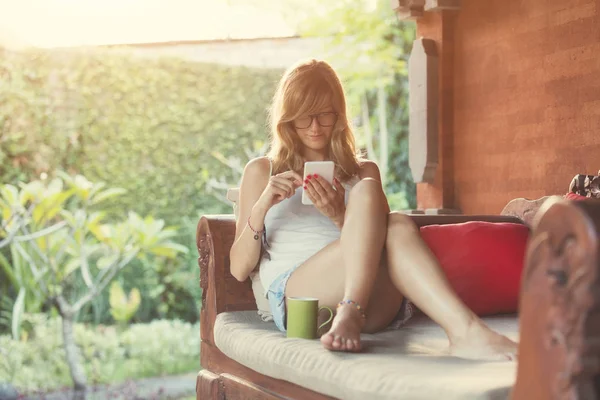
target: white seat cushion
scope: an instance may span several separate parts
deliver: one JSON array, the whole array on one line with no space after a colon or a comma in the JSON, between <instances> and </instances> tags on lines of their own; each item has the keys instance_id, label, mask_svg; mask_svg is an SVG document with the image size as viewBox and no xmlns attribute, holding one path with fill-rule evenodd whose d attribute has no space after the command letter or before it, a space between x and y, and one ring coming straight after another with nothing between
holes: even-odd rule
<instances>
[{"instance_id":1,"label":"white seat cushion","mask_svg":"<svg viewBox=\"0 0 600 400\"><path fill-rule=\"evenodd\" d=\"M400 330L389 330L376 334L363 334L362 338L365 351L359 355L325 351L318 340L287 339L271 322L263 322L254 311L244 312L227 312L218 315L214 329L216 346L227 356L248 367L265 375L291 382L329 396L347 400L408 399L412 400L425 399L506 399L516 376L516 362L485 362L465 360L446 355L448 343L445 333L439 326L424 316L416 317ZM518 318L514 315L488 318L484 319L491 327L516 340L518 333Z\"/></svg>"}]
</instances>

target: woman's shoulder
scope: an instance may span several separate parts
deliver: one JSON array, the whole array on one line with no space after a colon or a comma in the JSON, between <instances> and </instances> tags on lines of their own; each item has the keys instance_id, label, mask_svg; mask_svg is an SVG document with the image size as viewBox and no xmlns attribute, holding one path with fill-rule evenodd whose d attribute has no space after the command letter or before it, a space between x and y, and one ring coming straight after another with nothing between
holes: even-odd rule
<instances>
[{"instance_id":1,"label":"woman's shoulder","mask_svg":"<svg viewBox=\"0 0 600 400\"><path fill-rule=\"evenodd\" d=\"M271 161L268 157L264 156L263 157L259 157L252 159L247 163L245 167L244 174L254 177L269 176L271 169Z\"/></svg>"}]
</instances>

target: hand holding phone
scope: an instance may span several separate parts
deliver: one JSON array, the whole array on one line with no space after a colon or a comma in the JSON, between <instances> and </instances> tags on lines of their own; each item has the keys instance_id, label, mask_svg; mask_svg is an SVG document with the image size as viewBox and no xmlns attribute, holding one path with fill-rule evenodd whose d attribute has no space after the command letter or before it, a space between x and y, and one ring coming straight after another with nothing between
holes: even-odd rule
<instances>
[{"instance_id":1,"label":"hand holding phone","mask_svg":"<svg viewBox=\"0 0 600 400\"><path fill-rule=\"evenodd\" d=\"M308 176L316 174L326 180L329 184L333 185L334 171L335 165L333 161L314 161L310 162L306 162L304 166L304 175L303 179L306 180ZM302 197L302 204L307 205L311 205L313 204L309 197L307 196L307 192L303 190Z\"/></svg>"},{"instance_id":2,"label":"hand holding phone","mask_svg":"<svg viewBox=\"0 0 600 400\"><path fill-rule=\"evenodd\" d=\"M261 196L258 201L259 203L263 205L268 209L284 200L293 196L297 188L302 186L302 179L300 175L293 171L287 171L270 177L269 181Z\"/></svg>"}]
</instances>

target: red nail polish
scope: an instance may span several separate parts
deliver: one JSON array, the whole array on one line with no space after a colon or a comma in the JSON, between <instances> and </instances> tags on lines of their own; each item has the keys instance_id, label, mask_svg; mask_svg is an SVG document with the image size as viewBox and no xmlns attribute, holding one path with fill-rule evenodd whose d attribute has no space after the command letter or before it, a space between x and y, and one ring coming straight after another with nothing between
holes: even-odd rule
<instances>
[{"instance_id":1,"label":"red nail polish","mask_svg":"<svg viewBox=\"0 0 600 400\"><path fill-rule=\"evenodd\" d=\"M311 179L312 177L313 176L309 175L308 174L307 179Z\"/></svg>"},{"instance_id":2,"label":"red nail polish","mask_svg":"<svg viewBox=\"0 0 600 400\"><path fill-rule=\"evenodd\" d=\"M307 189L307 186L302 187L305 189Z\"/></svg>"},{"instance_id":3,"label":"red nail polish","mask_svg":"<svg viewBox=\"0 0 600 400\"><path fill-rule=\"evenodd\" d=\"M304 183L308 183L308 179L306 179L305 178Z\"/></svg>"},{"instance_id":4,"label":"red nail polish","mask_svg":"<svg viewBox=\"0 0 600 400\"><path fill-rule=\"evenodd\" d=\"M315 176L313 177L318 178L318 175L316 174L313 175Z\"/></svg>"}]
</instances>

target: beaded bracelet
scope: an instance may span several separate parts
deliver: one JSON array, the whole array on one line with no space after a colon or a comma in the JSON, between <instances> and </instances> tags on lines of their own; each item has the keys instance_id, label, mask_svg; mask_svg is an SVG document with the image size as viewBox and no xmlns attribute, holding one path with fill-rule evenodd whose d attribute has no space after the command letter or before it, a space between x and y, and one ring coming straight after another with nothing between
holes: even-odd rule
<instances>
[{"instance_id":1,"label":"beaded bracelet","mask_svg":"<svg viewBox=\"0 0 600 400\"><path fill-rule=\"evenodd\" d=\"M366 313L358 303L352 300L342 300L342 301L338 303L337 308L338 308L346 304L350 304L354 305L359 312L363 318L366 318Z\"/></svg>"},{"instance_id":2,"label":"beaded bracelet","mask_svg":"<svg viewBox=\"0 0 600 400\"><path fill-rule=\"evenodd\" d=\"M259 240L260 236L260 234L264 232L265 231L264 229L259 231L256 230L251 226L250 221L250 217L248 217L247 225L255 235L254 234L254 239L257 240Z\"/></svg>"}]
</instances>

